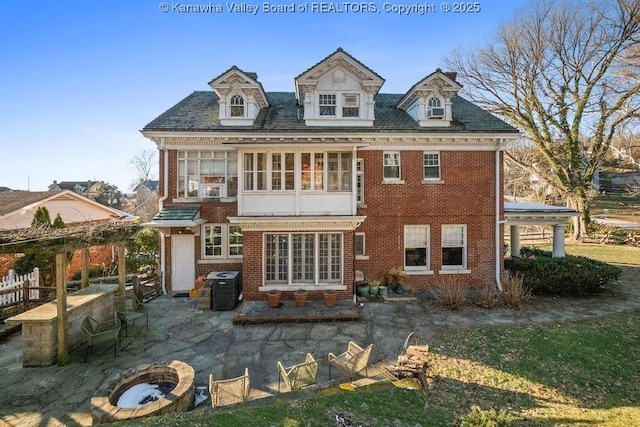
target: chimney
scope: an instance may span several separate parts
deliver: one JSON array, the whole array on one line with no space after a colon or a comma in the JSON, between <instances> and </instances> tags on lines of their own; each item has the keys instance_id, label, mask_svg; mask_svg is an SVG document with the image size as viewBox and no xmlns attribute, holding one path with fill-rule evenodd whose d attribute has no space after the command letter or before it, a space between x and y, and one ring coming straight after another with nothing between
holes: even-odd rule
<instances>
[{"instance_id":1,"label":"chimney","mask_svg":"<svg viewBox=\"0 0 640 427\"><path fill-rule=\"evenodd\" d=\"M445 72L444 74L451 79L451 80L456 81L457 76L457 72Z\"/></svg>"}]
</instances>

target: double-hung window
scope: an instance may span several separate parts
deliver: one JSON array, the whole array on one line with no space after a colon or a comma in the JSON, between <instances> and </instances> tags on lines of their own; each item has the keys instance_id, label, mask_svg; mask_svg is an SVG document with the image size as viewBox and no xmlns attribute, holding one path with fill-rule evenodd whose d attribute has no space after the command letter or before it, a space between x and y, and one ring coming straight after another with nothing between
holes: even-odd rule
<instances>
[{"instance_id":1,"label":"double-hung window","mask_svg":"<svg viewBox=\"0 0 640 427\"><path fill-rule=\"evenodd\" d=\"M245 153L244 158L244 190L267 190L267 153L259 152L257 153Z\"/></svg>"},{"instance_id":2,"label":"double-hung window","mask_svg":"<svg viewBox=\"0 0 640 427\"><path fill-rule=\"evenodd\" d=\"M305 153L301 153L301 190L313 190L318 191L324 189L324 177L325 153Z\"/></svg>"},{"instance_id":3,"label":"double-hung window","mask_svg":"<svg viewBox=\"0 0 640 427\"><path fill-rule=\"evenodd\" d=\"M271 155L271 190L294 190L295 183L294 176L295 170L294 153L277 153L273 152Z\"/></svg>"},{"instance_id":4,"label":"double-hung window","mask_svg":"<svg viewBox=\"0 0 640 427\"><path fill-rule=\"evenodd\" d=\"M351 191L352 185L352 154L349 152L329 152L327 155L327 171L328 191Z\"/></svg>"},{"instance_id":5,"label":"double-hung window","mask_svg":"<svg viewBox=\"0 0 640 427\"><path fill-rule=\"evenodd\" d=\"M364 204L364 159L356 159L356 199L358 204L360 205Z\"/></svg>"},{"instance_id":6,"label":"double-hung window","mask_svg":"<svg viewBox=\"0 0 640 427\"><path fill-rule=\"evenodd\" d=\"M438 97L433 97L428 100L428 104L427 111L428 118L440 119L444 117L444 109L442 106L442 101Z\"/></svg>"},{"instance_id":7,"label":"double-hung window","mask_svg":"<svg viewBox=\"0 0 640 427\"><path fill-rule=\"evenodd\" d=\"M319 110L320 116L336 116L336 94L319 94Z\"/></svg>"},{"instance_id":8,"label":"double-hung window","mask_svg":"<svg viewBox=\"0 0 640 427\"><path fill-rule=\"evenodd\" d=\"M343 94L342 103L342 117L359 117L359 94Z\"/></svg>"},{"instance_id":9,"label":"double-hung window","mask_svg":"<svg viewBox=\"0 0 640 427\"><path fill-rule=\"evenodd\" d=\"M400 180L401 175L400 162L400 152L395 151L391 152L383 152L383 178L386 180Z\"/></svg>"},{"instance_id":10,"label":"double-hung window","mask_svg":"<svg viewBox=\"0 0 640 427\"><path fill-rule=\"evenodd\" d=\"M429 270L429 225L405 225L404 230L404 248L405 254L404 269L407 271L425 271Z\"/></svg>"},{"instance_id":11,"label":"double-hung window","mask_svg":"<svg viewBox=\"0 0 640 427\"><path fill-rule=\"evenodd\" d=\"M437 152L425 152L423 155L423 180L441 180L440 163L440 154Z\"/></svg>"},{"instance_id":12,"label":"double-hung window","mask_svg":"<svg viewBox=\"0 0 640 427\"><path fill-rule=\"evenodd\" d=\"M442 269L465 269L467 260L466 255L467 250L466 243L466 225L442 225Z\"/></svg>"},{"instance_id":13,"label":"double-hung window","mask_svg":"<svg viewBox=\"0 0 640 427\"><path fill-rule=\"evenodd\" d=\"M242 256L243 241L243 235L240 227L226 224L204 224L202 232L202 258L209 258L226 259Z\"/></svg>"},{"instance_id":14,"label":"double-hung window","mask_svg":"<svg viewBox=\"0 0 640 427\"><path fill-rule=\"evenodd\" d=\"M245 111L244 100L242 96L238 95L233 95L230 100L230 117L244 117Z\"/></svg>"},{"instance_id":15,"label":"double-hung window","mask_svg":"<svg viewBox=\"0 0 640 427\"><path fill-rule=\"evenodd\" d=\"M178 197L189 198L207 198L236 197L237 193L238 166L237 161L237 153L233 151L179 151L178 156Z\"/></svg>"},{"instance_id":16,"label":"double-hung window","mask_svg":"<svg viewBox=\"0 0 640 427\"><path fill-rule=\"evenodd\" d=\"M281 284L298 286L305 284L311 285L325 283L340 283L342 279L342 233L281 233L273 234L269 233L264 235L264 246L265 266L264 276L266 285Z\"/></svg>"}]
</instances>

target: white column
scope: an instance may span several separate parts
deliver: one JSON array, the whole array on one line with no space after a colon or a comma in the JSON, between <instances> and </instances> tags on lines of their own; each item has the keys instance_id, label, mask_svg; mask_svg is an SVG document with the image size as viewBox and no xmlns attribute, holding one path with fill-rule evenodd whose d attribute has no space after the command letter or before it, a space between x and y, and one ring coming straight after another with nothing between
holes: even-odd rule
<instances>
[{"instance_id":1,"label":"white column","mask_svg":"<svg viewBox=\"0 0 640 427\"><path fill-rule=\"evenodd\" d=\"M519 229L519 225L510 225L510 251L512 257L520 257L520 248Z\"/></svg>"},{"instance_id":2,"label":"white column","mask_svg":"<svg viewBox=\"0 0 640 427\"><path fill-rule=\"evenodd\" d=\"M555 258L560 258L565 256L565 252L564 229L564 224L555 224L553 227L553 241L552 256Z\"/></svg>"}]
</instances>

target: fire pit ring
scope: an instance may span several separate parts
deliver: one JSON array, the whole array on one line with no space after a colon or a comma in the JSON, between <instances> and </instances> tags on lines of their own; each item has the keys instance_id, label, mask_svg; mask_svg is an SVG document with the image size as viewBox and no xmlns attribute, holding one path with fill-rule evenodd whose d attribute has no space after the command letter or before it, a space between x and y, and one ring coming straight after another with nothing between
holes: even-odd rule
<instances>
[{"instance_id":1,"label":"fire pit ring","mask_svg":"<svg viewBox=\"0 0 640 427\"><path fill-rule=\"evenodd\" d=\"M96 392L91 400L91 415L94 423L104 423L129 419L133 419L176 412L183 412L192 408L194 403L194 369L189 365L180 361L174 360L168 363L159 363L142 365L128 370L103 384ZM125 408L117 406L119 398L134 385L145 384L170 385L174 387L161 398L152 402L131 408Z\"/></svg>"}]
</instances>

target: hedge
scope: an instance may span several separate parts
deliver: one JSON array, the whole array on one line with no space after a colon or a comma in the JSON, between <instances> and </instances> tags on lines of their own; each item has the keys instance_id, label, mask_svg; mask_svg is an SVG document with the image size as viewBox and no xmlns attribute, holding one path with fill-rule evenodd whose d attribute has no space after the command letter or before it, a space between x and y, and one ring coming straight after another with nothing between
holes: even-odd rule
<instances>
[{"instance_id":1,"label":"hedge","mask_svg":"<svg viewBox=\"0 0 640 427\"><path fill-rule=\"evenodd\" d=\"M553 258L551 252L534 248L522 247L520 258L512 258L505 260L505 268L513 274L522 273L525 285L529 287L534 294L543 295L570 296L583 296L597 294L611 281L617 279L621 273L621 268L603 262L580 256L567 255L561 258Z\"/></svg>"}]
</instances>

